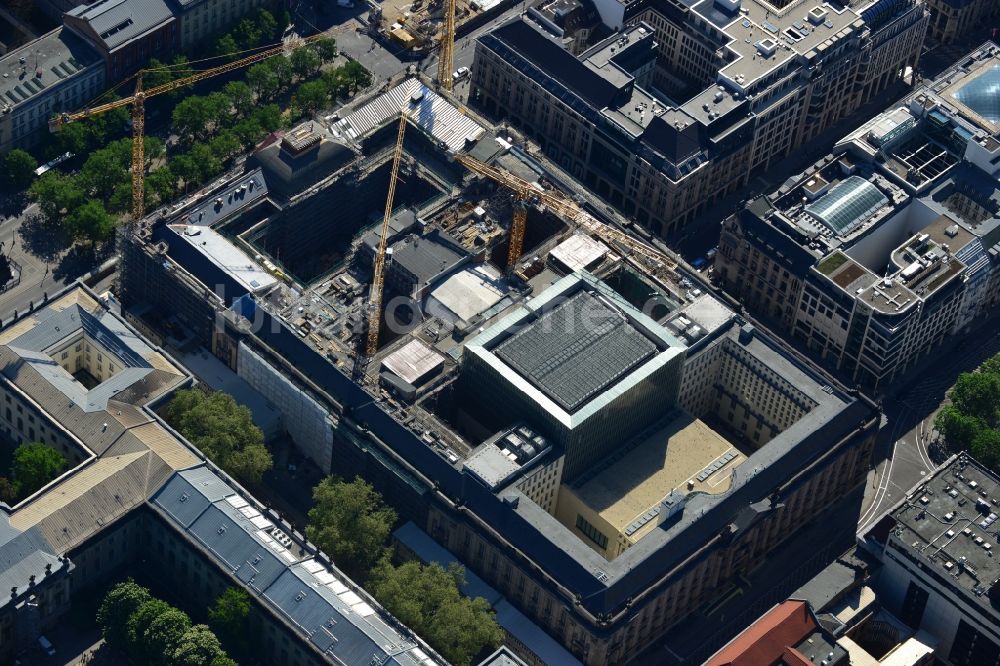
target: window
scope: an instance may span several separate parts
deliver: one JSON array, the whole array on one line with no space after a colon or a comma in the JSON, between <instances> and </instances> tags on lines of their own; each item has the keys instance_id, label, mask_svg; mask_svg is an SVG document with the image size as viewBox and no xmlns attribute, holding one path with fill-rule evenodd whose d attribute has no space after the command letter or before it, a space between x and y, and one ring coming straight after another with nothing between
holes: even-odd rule
<instances>
[{"instance_id":1,"label":"window","mask_svg":"<svg viewBox=\"0 0 1000 666\"><path fill-rule=\"evenodd\" d=\"M608 537L587 521L583 516L578 514L576 522L577 529L602 549L607 549Z\"/></svg>"}]
</instances>

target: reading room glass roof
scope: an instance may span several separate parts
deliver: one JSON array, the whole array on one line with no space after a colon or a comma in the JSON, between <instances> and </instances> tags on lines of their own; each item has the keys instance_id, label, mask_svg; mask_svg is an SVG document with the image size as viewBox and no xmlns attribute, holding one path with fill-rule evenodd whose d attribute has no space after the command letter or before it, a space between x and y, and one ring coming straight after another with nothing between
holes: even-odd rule
<instances>
[{"instance_id":1,"label":"reading room glass roof","mask_svg":"<svg viewBox=\"0 0 1000 666\"><path fill-rule=\"evenodd\" d=\"M991 68L953 93L953 97L980 116L993 123L1000 122L1000 64Z\"/></svg>"},{"instance_id":2,"label":"reading room glass roof","mask_svg":"<svg viewBox=\"0 0 1000 666\"><path fill-rule=\"evenodd\" d=\"M805 211L818 220L836 234L844 234L849 232L860 224L873 213L889 202L886 196L870 182L859 176L852 176L838 184L814 203L805 207Z\"/></svg>"}]
</instances>

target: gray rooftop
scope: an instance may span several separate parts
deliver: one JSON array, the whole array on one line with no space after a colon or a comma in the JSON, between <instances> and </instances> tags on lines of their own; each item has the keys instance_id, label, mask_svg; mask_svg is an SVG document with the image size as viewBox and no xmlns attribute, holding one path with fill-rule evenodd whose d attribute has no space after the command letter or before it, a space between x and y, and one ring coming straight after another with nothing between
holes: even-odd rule
<instances>
[{"instance_id":1,"label":"gray rooftop","mask_svg":"<svg viewBox=\"0 0 1000 666\"><path fill-rule=\"evenodd\" d=\"M64 564L36 527L23 532L11 526L7 515L0 510L0 584L5 593L2 605L11 600L10 590L15 587L21 592L27 590L32 577L40 581L45 577L45 567L50 564L52 570L58 570Z\"/></svg>"},{"instance_id":2,"label":"gray rooftop","mask_svg":"<svg viewBox=\"0 0 1000 666\"><path fill-rule=\"evenodd\" d=\"M233 180L211 197L183 212L182 216L172 219L172 223L200 226L213 226L248 208L267 197L268 189L260 168L251 170L239 178Z\"/></svg>"},{"instance_id":3,"label":"gray rooftop","mask_svg":"<svg viewBox=\"0 0 1000 666\"><path fill-rule=\"evenodd\" d=\"M104 309L91 313L77 303L60 310L46 309L38 312L36 325L8 343L7 348L19 357L21 362L5 366L3 374L13 381L20 373L22 365L30 366L64 396L85 412L105 411L109 400L139 382L147 384L147 377L154 382L149 384L150 393L155 387L154 368L146 357L154 351L113 315ZM123 366L121 371L89 390L50 357L46 350L61 341L80 333L97 342Z\"/></svg>"},{"instance_id":4,"label":"gray rooftop","mask_svg":"<svg viewBox=\"0 0 1000 666\"><path fill-rule=\"evenodd\" d=\"M108 51L112 51L172 20L174 12L165 0L99 0L90 5L83 4L72 9L66 15L72 23L79 21L87 25L89 29Z\"/></svg>"},{"instance_id":5,"label":"gray rooftop","mask_svg":"<svg viewBox=\"0 0 1000 666\"><path fill-rule=\"evenodd\" d=\"M244 497L206 466L175 472L150 501L152 506L251 592L332 663L357 664L379 663L414 666L440 663L397 622L342 573L307 554L284 531L261 513L262 507Z\"/></svg>"},{"instance_id":6,"label":"gray rooftop","mask_svg":"<svg viewBox=\"0 0 1000 666\"><path fill-rule=\"evenodd\" d=\"M741 11L726 16L721 21L709 11L716 5L706 0L692 9L712 21L731 39L726 47L736 55L735 59L720 70L720 79L726 80L728 85L741 92L749 89L759 80L802 56L810 59L821 56L823 52L862 28L864 22L859 14L849 7L840 8L824 3L801 4L798 11L774 12L772 6L756 0L745 0L740 7ZM812 6L820 10L814 17L810 16ZM766 48L765 40L769 40L773 47Z\"/></svg>"},{"instance_id":7,"label":"gray rooftop","mask_svg":"<svg viewBox=\"0 0 1000 666\"><path fill-rule=\"evenodd\" d=\"M1000 478L971 458L962 455L927 479L911 493L889 514L893 522L888 539L891 547L908 553L964 594L971 603L989 608L992 602L986 592L1000 577L1000 559L992 552L1000 547ZM993 601L994 614L1000 610Z\"/></svg>"},{"instance_id":8,"label":"gray rooftop","mask_svg":"<svg viewBox=\"0 0 1000 666\"><path fill-rule=\"evenodd\" d=\"M29 101L47 88L63 80L77 75L91 64L97 63L100 59L96 51L82 39L71 31L61 27L3 56L0 60L0 108L7 105L14 107Z\"/></svg>"},{"instance_id":9,"label":"gray rooftop","mask_svg":"<svg viewBox=\"0 0 1000 666\"><path fill-rule=\"evenodd\" d=\"M464 260L467 255L458 242L440 229L434 229L423 235L412 234L403 238L392 245L392 262L416 277L418 288L430 283L439 276L448 272Z\"/></svg>"},{"instance_id":10,"label":"gray rooftop","mask_svg":"<svg viewBox=\"0 0 1000 666\"><path fill-rule=\"evenodd\" d=\"M576 411L582 404L611 385L657 352L657 344L633 326L622 312L607 300L583 290L547 312L497 347L495 353L535 386L569 412Z\"/></svg>"},{"instance_id":11,"label":"gray rooftop","mask_svg":"<svg viewBox=\"0 0 1000 666\"><path fill-rule=\"evenodd\" d=\"M366 136L386 123L398 119L404 107L409 112L409 121L432 136L437 141L445 144L452 151L464 150L466 143L479 138L485 132L484 128L468 116L462 114L456 107L415 78L410 78L340 119L330 129L333 136L354 141Z\"/></svg>"}]
</instances>

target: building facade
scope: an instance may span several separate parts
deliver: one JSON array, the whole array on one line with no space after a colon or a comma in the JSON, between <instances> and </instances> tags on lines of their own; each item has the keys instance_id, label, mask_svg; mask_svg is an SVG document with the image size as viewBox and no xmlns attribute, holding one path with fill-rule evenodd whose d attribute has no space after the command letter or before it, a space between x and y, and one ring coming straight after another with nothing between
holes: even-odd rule
<instances>
[{"instance_id":1,"label":"building facade","mask_svg":"<svg viewBox=\"0 0 1000 666\"><path fill-rule=\"evenodd\" d=\"M0 84L0 155L14 148L29 148L39 142L48 132L48 121L55 112L76 110L98 95L104 88L106 79L104 66L98 54L87 41L67 29L61 27L0 57L0 70L3 74Z\"/></svg>"},{"instance_id":2,"label":"building facade","mask_svg":"<svg viewBox=\"0 0 1000 666\"><path fill-rule=\"evenodd\" d=\"M860 536L863 545L878 556L883 564L875 585L880 601L905 624L915 630L921 630L937 639L936 660L951 666L996 666L1000 661L1000 570L992 551L997 544L997 524L1000 478L966 454L959 454L914 487L881 519Z\"/></svg>"},{"instance_id":3,"label":"building facade","mask_svg":"<svg viewBox=\"0 0 1000 666\"><path fill-rule=\"evenodd\" d=\"M791 333L822 360L864 386L882 389L949 338L990 313L997 303L1000 272L996 248L1000 235L1000 188L997 184L1000 124L989 115L1000 50L989 42L931 84L910 95L903 106L887 111L838 142L834 154L776 192L751 202L723 223L713 278L749 309Z\"/></svg>"},{"instance_id":4,"label":"building facade","mask_svg":"<svg viewBox=\"0 0 1000 666\"><path fill-rule=\"evenodd\" d=\"M107 81L119 81L142 68L153 57L163 58L168 54L175 53L180 44L178 26L173 5L167 0L99 0L91 4L81 4L63 15L64 27L75 32L90 43L99 53L105 62L105 76Z\"/></svg>"},{"instance_id":5,"label":"building facade","mask_svg":"<svg viewBox=\"0 0 1000 666\"><path fill-rule=\"evenodd\" d=\"M932 44L950 44L960 40L967 35L977 31L1000 15L1000 10L995 3L988 0L928 0L929 21L927 31L927 41Z\"/></svg>"},{"instance_id":6,"label":"building facade","mask_svg":"<svg viewBox=\"0 0 1000 666\"><path fill-rule=\"evenodd\" d=\"M508 119L541 147L543 152L606 201L661 236L673 234L716 199L740 189L756 174L886 90L917 62L928 18L922 3L897 0L879 0L859 9L808 8L802 3L786 3L777 14L767 3L748 0L727 10L705 10L666 3L627 3L622 12L627 29L574 57L541 25L519 18L478 38L469 100L490 116Z\"/></svg>"},{"instance_id":7,"label":"building facade","mask_svg":"<svg viewBox=\"0 0 1000 666\"><path fill-rule=\"evenodd\" d=\"M257 8L272 4L267 0L177 0L181 10L179 18L180 24L180 46L183 52L192 47L216 37L238 22L240 18Z\"/></svg>"}]
</instances>

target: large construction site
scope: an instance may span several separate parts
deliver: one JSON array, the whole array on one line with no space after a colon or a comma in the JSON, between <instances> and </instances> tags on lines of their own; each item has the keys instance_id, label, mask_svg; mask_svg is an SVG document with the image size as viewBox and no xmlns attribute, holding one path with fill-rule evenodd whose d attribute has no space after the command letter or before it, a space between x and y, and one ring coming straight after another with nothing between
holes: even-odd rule
<instances>
[{"instance_id":1,"label":"large construction site","mask_svg":"<svg viewBox=\"0 0 1000 666\"><path fill-rule=\"evenodd\" d=\"M452 501L521 526L503 535L536 558L543 577L580 578L559 585L598 585L617 595L639 582L627 574L650 553L672 552L673 536L725 504L770 480L757 472L776 465L790 473L825 428L853 453L840 475L853 480L869 443L867 437L842 438L868 418L868 406L851 413L857 400L830 385L704 289L696 274L684 274L663 251L596 207L516 134L490 125L411 76L298 127L270 136L235 173L146 218L123 252L121 301L126 317L153 340L183 355L206 348L281 412L285 432L325 473L364 474L418 524L427 524L434 510L427 498L408 495L424 481ZM472 562L469 566L501 587L503 582Z\"/></svg>"},{"instance_id":2,"label":"large construction site","mask_svg":"<svg viewBox=\"0 0 1000 666\"><path fill-rule=\"evenodd\" d=\"M418 51L435 47L445 29L445 13L448 8L449 0L387 0L376 4L369 14L369 19L375 29L403 47ZM455 25L458 30L464 24L501 8L502 0L453 0L455 7Z\"/></svg>"}]
</instances>

